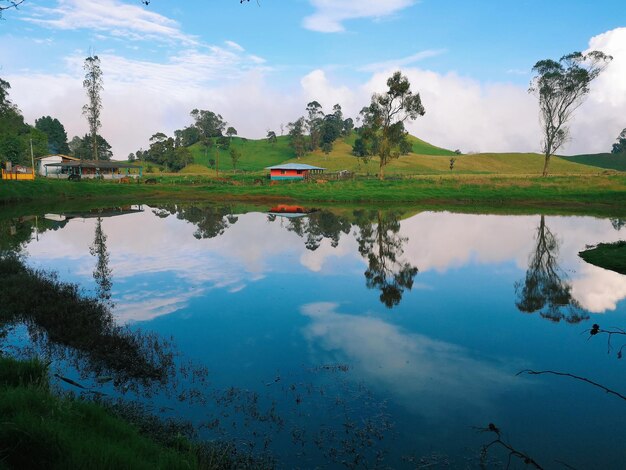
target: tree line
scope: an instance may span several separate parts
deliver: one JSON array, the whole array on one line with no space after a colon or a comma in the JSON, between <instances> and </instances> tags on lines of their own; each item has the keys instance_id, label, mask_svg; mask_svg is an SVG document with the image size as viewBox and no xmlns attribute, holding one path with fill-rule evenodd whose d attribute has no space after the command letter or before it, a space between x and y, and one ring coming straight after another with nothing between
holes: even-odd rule
<instances>
[{"instance_id":1,"label":"tree line","mask_svg":"<svg viewBox=\"0 0 626 470\"><path fill-rule=\"evenodd\" d=\"M380 180L384 178L384 168L393 160L412 151L412 142L404 124L426 114L419 93L412 91L410 81L398 71L387 80L387 90L383 93L374 93L368 106L363 107L357 120L361 125L356 127L352 118L345 118L341 106L336 103L328 114L318 100L310 101L306 107L306 114L287 124L289 145L297 159L310 152L320 150L327 156L332 152L335 142L356 132L356 138L352 147L352 154L367 163L373 156L378 158ZM83 159L108 160L112 158L111 145L99 134L102 105L101 93L103 89L102 74L99 57L91 54L84 62L85 75L83 84L88 100L82 109L89 126L89 133L82 137L76 136L68 143L65 128L58 119L46 115L37 119L34 126L26 124L19 108L9 100L10 84L0 78L0 158L18 164L29 164L31 142L34 156L49 154L67 154ZM586 54L577 52L564 56L558 61L548 59L537 62L533 68L535 74L528 92L538 96L542 129L543 175L547 176L550 159L569 138L568 124L574 112L583 102L590 90L590 85L608 65L613 58L599 51L593 51ZM150 137L148 150L140 149L127 157L129 161L137 160L155 163L172 171L178 171L194 161L189 147L200 142L204 148L209 165L219 171L219 151L229 151L232 165L235 171L242 156L241 149L231 146L233 137L238 134L236 129L228 124L221 115L209 110L194 109L189 113L194 123L174 132L172 137L158 131ZM617 154L626 152L626 130L624 128L610 152ZM278 139L276 132L269 130L266 141L274 145ZM209 154L214 149L214 158L209 158Z\"/></svg>"}]
</instances>

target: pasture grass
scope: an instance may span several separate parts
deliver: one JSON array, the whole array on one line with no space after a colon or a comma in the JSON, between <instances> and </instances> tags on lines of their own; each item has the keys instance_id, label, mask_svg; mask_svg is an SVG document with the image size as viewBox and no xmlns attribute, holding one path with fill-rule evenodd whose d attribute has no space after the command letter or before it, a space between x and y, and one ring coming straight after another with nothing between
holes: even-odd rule
<instances>
[{"instance_id":1,"label":"pasture grass","mask_svg":"<svg viewBox=\"0 0 626 470\"><path fill-rule=\"evenodd\" d=\"M0 186L0 203L36 201L55 202L67 200L99 201L103 204L122 200L143 203L154 201L198 200L237 201L291 200L327 203L354 203L462 205L545 207L549 206L566 208L576 206L614 207L617 212L626 208L626 175L621 173L603 175L593 174L541 177L516 175L448 174L407 177L391 177L384 181L373 178L358 177L346 180L326 180L306 182L283 182L272 184L257 175L239 175L217 179L210 175L156 175L157 184L121 184L109 181L88 181L74 182L40 179L33 181L3 182Z\"/></svg>"}]
</instances>

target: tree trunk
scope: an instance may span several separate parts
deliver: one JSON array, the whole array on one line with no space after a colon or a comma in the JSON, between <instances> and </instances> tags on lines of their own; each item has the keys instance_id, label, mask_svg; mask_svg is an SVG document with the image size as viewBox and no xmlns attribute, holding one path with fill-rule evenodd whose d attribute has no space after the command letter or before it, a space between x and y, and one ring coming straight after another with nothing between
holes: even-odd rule
<instances>
[{"instance_id":1,"label":"tree trunk","mask_svg":"<svg viewBox=\"0 0 626 470\"><path fill-rule=\"evenodd\" d=\"M384 167L383 162L381 157L379 169L379 180L382 181L384 180Z\"/></svg>"},{"instance_id":2,"label":"tree trunk","mask_svg":"<svg viewBox=\"0 0 626 470\"><path fill-rule=\"evenodd\" d=\"M548 167L551 155L546 153L545 158L544 166L542 174L543 177L547 177L548 173Z\"/></svg>"}]
</instances>

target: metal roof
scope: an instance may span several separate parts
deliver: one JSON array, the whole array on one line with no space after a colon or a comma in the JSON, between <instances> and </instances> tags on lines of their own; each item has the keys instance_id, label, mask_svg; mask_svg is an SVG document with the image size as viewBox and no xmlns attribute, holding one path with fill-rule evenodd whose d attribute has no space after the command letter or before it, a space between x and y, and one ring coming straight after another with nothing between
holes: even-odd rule
<instances>
[{"instance_id":1,"label":"metal roof","mask_svg":"<svg viewBox=\"0 0 626 470\"><path fill-rule=\"evenodd\" d=\"M73 161L69 162L57 163L46 164L43 166L50 167L61 167L76 168L80 167L85 168L98 168L102 169L119 168L139 168L138 166L129 163L117 161L95 161L91 160L89 161Z\"/></svg>"},{"instance_id":2,"label":"metal roof","mask_svg":"<svg viewBox=\"0 0 626 470\"><path fill-rule=\"evenodd\" d=\"M70 156L62 154L50 154L48 155L43 156L39 157L36 157L35 160L41 160L46 158L55 157L61 157L61 158L70 160L74 161L78 161L81 159L79 158Z\"/></svg>"},{"instance_id":3,"label":"metal roof","mask_svg":"<svg viewBox=\"0 0 626 470\"><path fill-rule=\"evenodd\" d=\"M274 169L281 170L325 170L326 168L317 167L305 164L291 163L279 165L264 168L270 170Z\"/></svg>"}]
</instances>

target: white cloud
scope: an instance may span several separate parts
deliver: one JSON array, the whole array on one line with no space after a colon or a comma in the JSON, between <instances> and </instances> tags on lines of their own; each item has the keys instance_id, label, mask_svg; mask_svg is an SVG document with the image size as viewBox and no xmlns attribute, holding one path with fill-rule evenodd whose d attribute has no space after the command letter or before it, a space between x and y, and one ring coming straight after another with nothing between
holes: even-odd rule
<instances>
[{"instance_id":1,"label":"white cloud","mask_svg":"<svg viewBox=\"0 0 626 470\"><path fill-rule=\"evenodd\" d=\"M425 415L434 416L451 409L467 411L483 410L491 405L494 398L507 389L524 384L511 372L520 368L519 364L508 362L507 369L496 361L474 359L472 351L451 343L435 340L423 335L406 332L397 326L379 319L365 315L350 315L337 312L339 305L332 303L316 303L303 306L300 312L311 320L311 324L305 328L305 336L314 345L333 357L315 358L315 362L345 362L351 364L354 373L373 385L389 391L400 398L406 406Z\"/></svg>"},{"instance_id":2,"label":"white cloud","mask_svg":"<svg viewBox=\"0 0 626 470\"><path fill-rule=\"evenodd\" d=\"M245 50L242 46L237 43L233 41L228 40L224 42L227 45L231 48L236 50L237 51L242 52Z\"/></svg>"},{"instance_id":3,"label":"white cloud","mask_svg":"<svg viewBox=\"0 0 626 470\"><path fill-rule=\"evenodd\" d=\"M386 70L403 67L404 66L410 65L428 58L435 57L443 54L447 51L444 49L431 49L418 52L407 57L368 64L365 65L359 68L360 71L373 72L381 70L381 69Z\"/></svg>"},{"instance_id":4,"label":"white cloud","mask_svg":"<svg viewBox=\"0 0 626 470\"><path fill-rule=\"evenodd\" d=\"M193 37L182 32L177 22L171 19L144 8L137 4L129 4L116 0L59 0L56 8L36 7L33 16L24 18L25 21L51 28L64 30L87 29L95 31L106 32L112 36L135 40L146 40L167 42L180 41L186 44L197 44L197 40Z\"/></svg>"},{"instance_id":5,"label":"white cloud","mask_svg":"<svg viewBox=\"0 0 626 470\"><path fill-rule=\"evenodd\" d=\"M588 99L575 114L571 128L571 141L565 150L577 153L609 152L612 144L626 124L625 109L626 111L626 27L620 27L591 38L587 52L593 50L598 50L613 56L613 60L606 69L591 85L591 89Z\"/></svg>"},{"instance_id":6,"label":"white cloud","mask_svg":"<svg viewBox=\"0 0 626 470\"><path fill-rule=\"evenodd\" d=\"M416 0L362 0L358 1L354 0L310 0L310 2L316 10L313 14L305 18L303 22L304 27L311 30L320 32L329 33L340 32L345 30L343 22L347 20L362 18L378 18L387 17L396 13L414 4Z\"/></svg>"}]
</instances>

